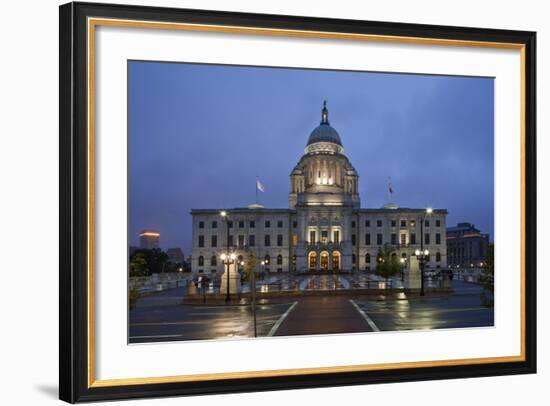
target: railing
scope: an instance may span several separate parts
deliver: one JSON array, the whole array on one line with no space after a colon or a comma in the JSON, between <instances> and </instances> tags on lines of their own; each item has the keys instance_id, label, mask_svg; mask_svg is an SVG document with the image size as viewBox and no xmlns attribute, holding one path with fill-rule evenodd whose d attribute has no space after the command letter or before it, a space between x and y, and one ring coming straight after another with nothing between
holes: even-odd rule
<instances>
[{"instance_id":1,"label":"railing","mask_svg":"<svg viewBox=\"0 0 550 406\"><path fill-rule=\"evenodd\" d=\"M343 245L339 242L337 243L329 241L325 243L318 241L320 242L314 243L308 243L307 247L309 251L310 250L341 250Z\"/></svg>"}]
</instances>

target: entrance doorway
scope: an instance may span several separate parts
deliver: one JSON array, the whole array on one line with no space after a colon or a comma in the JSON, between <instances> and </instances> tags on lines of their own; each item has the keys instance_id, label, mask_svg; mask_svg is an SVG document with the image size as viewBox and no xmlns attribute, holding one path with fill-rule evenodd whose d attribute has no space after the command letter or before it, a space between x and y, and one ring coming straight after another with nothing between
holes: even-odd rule
<instances>
[{"instance_id":1,"label":"entrance doorway","mask_svg":"<svg viewBox=\"0 0 550 406\"><path fill-rule=\"evenodd\" d=\"M340 269L340 254L338 251L334 251L332 255L332 261L333 267L332 265L333 271L339 271Z\"/></svg>"},{"instance_id":2,"label":"entrance doorway","mask_svg":"<svg viewBox=\"0 0 550 406\"><path fill-rule=\"evenodd\" d=\"M320 267L322 271L328 271L329 263L329 255L327 251L323 251L320 255Z\"/></svg>"},{"instance_id":3,"label":"entrance doorway","mask_svg":"<svg viewBox=\"0 0 550 406\"><path fill-rule=\"evenodd\" d=\"M310 252L308 257L309 269L311 271L315 271L317 266L317 257L316 252Z\"/></svg>"}]
</instances>

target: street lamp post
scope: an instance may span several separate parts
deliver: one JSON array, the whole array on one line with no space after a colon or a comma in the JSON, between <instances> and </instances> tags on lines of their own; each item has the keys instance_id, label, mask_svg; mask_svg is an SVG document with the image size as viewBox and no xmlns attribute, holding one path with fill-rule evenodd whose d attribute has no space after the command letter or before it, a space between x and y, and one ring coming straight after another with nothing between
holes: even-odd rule
<instances>
[{"instance_id":1,"label":"street lamp post","mask_svg":"<svg viewBox=\"0 0 550 406\"><path fill-rule=\"evenodd\" d=\"M222 263L227 267L226 271L227 273L226 294L225 301L228 302L231 300L230 297L230 286L229 288L230 280L229 274L230 270L230 265L236 263L236 257L235 253L225 254L227 253L222 253L221 256Z\"/></svg>"},{"instance_id":2,"label":"street lamp post","mask_svg":"<svg viewBox=\"0 0 550 406\"><path fill-rule=\"evenodd\" d=\"M402 282L404 282L404 270L406 265L406 261L408 261L404 258L401 258L400 260L402 267Z\"/></svg>"},{"instance_id":3,"label":"street lamp post","mask_svg":"<svg viewBox=\"0 0 550 406\"><path fill-rule=\"evenodd\" d=\"M421 233L420 240L420 250L415 251L416 256L420 259L421 271L421 288L420 295L423 296L425 295L424 284L424 270L425 260L429 254L429 251L424 249L423 245L424 241L424 233L423 228L425 220L427 215L429 215L433 212L433 208L427 208L424 213L424 214L421 218L421 225L420 229Z\"/></svg>"},{"instance_id":4,"label":"street lamp post","mask_svg":"<svg viewBox=\"0 0 550 406\"><path fill-rule=\"evenodd\" d=\"M255 276L256 270L252 268L251 273L251 291L252 303L253 319L254 333L254 337L257 337L257 324L256 303L256 281ZM241 262L241 265L244 265L244 262Z\"/></svg>"},{"instance_id":5,"label":"street lamp post","mask_svg":"<svg viewBox=\"0 0 550 406\"><path fill-rule=\"evenodd\" d=\"M228 302L230 301L230 289L229 285L230 283L229 266L235 262L236 257L234 253L230 253L230 244L229 242L230 238L229 221L229 217L228 213L224 210L220 211L220 215L225 222L226 228L226 244L227 254L222 254L222 262L227 265L227 269L226 274L227 272L226 294L225 301Z\"/></svg>"}]
</instances>

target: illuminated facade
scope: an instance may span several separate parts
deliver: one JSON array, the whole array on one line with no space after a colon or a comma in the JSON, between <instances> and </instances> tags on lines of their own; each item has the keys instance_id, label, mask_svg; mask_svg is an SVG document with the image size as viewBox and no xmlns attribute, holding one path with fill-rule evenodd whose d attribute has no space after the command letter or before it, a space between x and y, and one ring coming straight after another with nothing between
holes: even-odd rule
<instances>
[{"instance_id":1,"label":"illuminated facade","mask_svg":"<svg viewBox=\"0 0 550 406\"><path fill-rule=\"evenodd\" d=\"M321 114L321 122L310 135L302 157L292 171L290 177L289 209L271 209L258 205L228 210L227 220L220 217L220 210L192 209L193 225L192 272L224 272L219 257L222 251L233 250L243 261L253 253L258 262L265 260L264 270L271 272L334 272L375 269L377 253L383 245L388 244L394 249L394 255L408 259L420 245L420 238L424 239L424 248L430 251L428 266L435 268L446 268L446 209L434 209L428 216L425 209L400 208L390 203L379 209L361 208L358 190L359 175L345 154L339 134L329 123L329 115L325 102ZM422 237L420 224L423 219L424 224Z\"/></svg>"}]
</instances>

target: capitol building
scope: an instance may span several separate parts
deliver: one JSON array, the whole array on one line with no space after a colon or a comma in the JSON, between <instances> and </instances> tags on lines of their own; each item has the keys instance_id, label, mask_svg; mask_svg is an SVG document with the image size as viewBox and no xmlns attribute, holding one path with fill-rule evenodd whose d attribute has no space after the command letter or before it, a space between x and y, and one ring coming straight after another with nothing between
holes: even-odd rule
<instances>
[{"instance_id":1,"label":"capitol building","mask_svg":"<svg viewBox=\"0 0 550 406\"><path fill-rule=\"evenodd\" d=\"M224 273L224 266L220 258L221 253L230 251L236 254L240 263L254 254L258 268L263 265L263 271L286 273L372 271L376 268L376 259L379 251L386 243L394 250L393 254L408 261L415 251L420 248L422 238L423 248L429 250L427 268L443 268L447 267L446 228L447 209L402 208L390 202L381 208L362 208L358 191L359 174L346 156L340 135L330 124L328 110L325 103L321 112L321 122L310 134L303 154L290 174L290 191L288 197L288 208L268 208L258 204L253 204L245 208L223 209L226 215L221 217L222 209L192 209L192 242L191 265L193 273Z\"/></svg>"}]
</instances>

